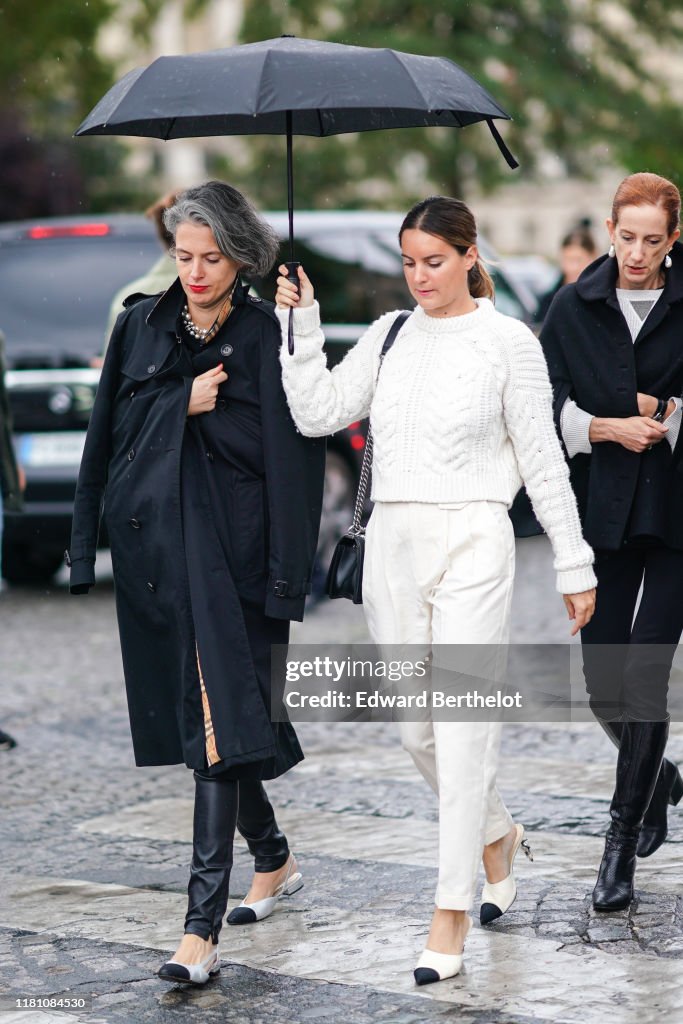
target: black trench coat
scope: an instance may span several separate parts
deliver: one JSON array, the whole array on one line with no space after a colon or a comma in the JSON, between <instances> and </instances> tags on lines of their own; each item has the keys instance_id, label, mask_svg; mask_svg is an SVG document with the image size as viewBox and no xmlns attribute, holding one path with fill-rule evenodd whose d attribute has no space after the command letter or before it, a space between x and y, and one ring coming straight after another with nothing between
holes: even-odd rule
<instances>
[{"instance_id":1,"label":"black trench coat","mask_svg":"<svg viewBox=\"0 0 683 1024\"><path fill-rule=\"evenodd\" d=\"M182 340L178 317L185 298L178 280L160 299L135 296L117 321L107 353L86 440L76 495L70 553L72 593L84 593L92 586L102 499L112 556L121 644L135 757L139 766L185 762L191 768L206 767L204 721L197 662L197 651L210 707L216 745L222 760L214 768L237 777L270 778L280 774L303 757L291 725L271 723L271 644L287 644L289 620L302 618L317 541L324 475L325 441L305 438L294 427L282 387L279 362L280 327L272 305L236 289L233 312L213 342L196 353ZM186 416L193 377L221 361L228 375L212 412L190 418Z\"/></svg>"},{"instance_id":2,"label":"black trench coat","mask_svg":"<svg viewBox=\"0 0 683 1024\"><path fill-rule=\"evenodd\" d=\"M664 291L633 342L616 296L617 260L604 255L585 270L576 283L563 287L554 299L540 336L554 392L557 427L565 400L570 396L584 410L597 417L626 417L638 415L637 391L668 399L683 395L683 247L677 241L671 251L672 267L665 272ZM596 549L618 550L624 542L648 536L676 549L683 549L683 429L673 452L666 440L639 454L613 442L596 444L591 454L576 454L570 461L570 473L587 541Z\"/></svg>"}]
</instances>

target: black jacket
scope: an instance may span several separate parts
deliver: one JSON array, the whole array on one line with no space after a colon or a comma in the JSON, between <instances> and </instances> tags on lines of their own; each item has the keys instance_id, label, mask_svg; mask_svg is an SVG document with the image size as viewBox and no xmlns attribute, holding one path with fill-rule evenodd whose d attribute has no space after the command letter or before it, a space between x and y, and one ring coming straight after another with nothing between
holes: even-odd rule
<instances>
[{"instance_id":1,"label":"black jacket","mask_svg":"<svg viewBox=\"0 0 683 1024\"><path fill-rule=\"evenodd\" d=\"M552 304L540 335L554 391L556 422L559 430L560 413L568 396L574 399L580 408L597 417L628 417L638 415L637 391L668 399L683 394L683 247L677 242L672 249L672 268L665 272L664 292L645 321L634 345L616 296L617 260L604 255L587 268L576 283L562 288ZM647 537L683 550L683 465L681 458L683 430L673 453L666 439L639 455L612 441L594 445L591 454L578 454L570 460L570 470L587 541L596 548L616 550L625 542Z\"/></svg>"},{"instance_id":2,"label":"black jacket","mask_svg":"<svg viewBox=\"0 0 683 1024\"><path fill-rule=\"evenodd\" d=\"M128 493L127 506L150 500L177 502L178 468L192 379L176 373L180 347L175 328L181 292L178 281L161 297L143 297L120 315L110 342L87 435L75 501L70 555L72 591L87 589L95 583L94 568L101 509L107 483L113 475L127 487L143 493ZM261 362L261 407L269 517L269 572L266 613L277 618L301 620L316 547L324 476L324 441L304 438L294 427L282 387L279 363L280 326L272 303L247 295L248 289L238 290L233 303L249 306L248 336L242 346L258 345ZM224 357L224 365L230 379L219 388L219 398L229 402L239 379L235 358ZM132 475L131 461L141 456L147 467ZM154 465L164 464L161 473Z\"/></svg>"},{"instance_id":3,"label":"black jacket","mask_svg":"<svg viewBox=\"0 0 683 1024\"><path fill-rule=\"evenodd\" d=\"M214 342L195 355L180 341L178 319L184 296L178 280L161 298L139 298L118 318L107 353L87 435L76 495L70 552L72 592L85 593L94 582L94 564L103 498L116 587L117 610L133 738L137 764L187 763L191 768L204 767L203 713L197 667L198 650L222 767L251 766L262 779L279 774L302 756L291 730L270 723L271 644L287 644L287 620L302 618L316 547L324 478L325 440L304 438L294 427L282 386L279 360L280 328L273 306L238 289L233 297L234 311ZM229 377L220 387L215 410L198 416L186 417L193 377L216 365L220 358Z\"/></svg>"}]
</instances>

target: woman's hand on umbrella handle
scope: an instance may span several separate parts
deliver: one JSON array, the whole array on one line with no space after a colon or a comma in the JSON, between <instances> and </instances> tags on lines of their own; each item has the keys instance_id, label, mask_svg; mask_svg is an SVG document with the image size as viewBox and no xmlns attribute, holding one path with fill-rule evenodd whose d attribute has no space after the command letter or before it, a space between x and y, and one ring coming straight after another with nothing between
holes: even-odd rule
<instances>
[{"instance_id":1,"label":"woman's hand on umbrella handle","mask_svg":"<svg viewBox=\"0 0 683 1024\"><path fill-rule=\"evenodd\" d=\"M575 594L567 594L563 595L564 602L568 612L569 619L573 621L574 625L571 631L572 636L576 635L580 629L587 625L594 613L596 600L596 588Z\"/></svg>"},{"instance_id":2,"label":"woman's hand on umbrella handle","mask_svg":"<svg viewBox=\"0 0 683 1024\"><path fill-rule=\"evenodd\" d=\"M298 267L299 285L299 295L296 287L287 278L287 268L281 264L278 269L280 275L277 279L277 287L275 299L276 305L281 308L293 307L298 308L304 308L312 305L315 297L312 283L301 266Z\"/></svg>"},{"instance_id":3,"label":"woman's hand on umbrella handle","mask_svg":"<svg viewBox=\"0 0 683 1024\"><path fill-rule=\"evenodd\" d=\"M219 386L229 378L222 364L218 364L217 366L196 377L193 382L187 412L188 416L198 415L215 410Z\"/></svg>"}]
</instances>

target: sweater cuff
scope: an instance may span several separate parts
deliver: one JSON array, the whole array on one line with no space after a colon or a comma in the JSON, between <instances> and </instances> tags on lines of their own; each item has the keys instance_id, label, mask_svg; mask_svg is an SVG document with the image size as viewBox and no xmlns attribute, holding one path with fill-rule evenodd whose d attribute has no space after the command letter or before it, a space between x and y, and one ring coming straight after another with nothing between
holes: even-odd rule
<instances>
[{"instance_id":1,"label":"sweater cuff","mask_svg":"<svg viewBox=\"0 0 683 1024\"><path fill-rule=\"evenodd\" d=\"M573 458L577 453L590 454L592 450L592 446L589 437L590 424L593 416L577 406L573 400L567 399L562 408L560 418L560 426L563 440L569 458Z\"/></svg>"},{"instance_id":2,"label":"sweater cuff","mask_svg":"<svg viewBox=\"0 0 683 1024\"><path fill-rule=\"evenodd\" d=\"M564 595L569 594L578 594L597 587L597 579L591 566L586 566L582 568L571 570L565 570L557 572L557 588L558 592Z\"/></svg>"},{"instance_id":3,"label":"sweater cuff","mask_svg":"<svg viewBox=\"0 0 683 1024\"><path fill-rule=\"evenodd\" d=\"M311 306L293 309L295 334L299 337L314 333L320 326L320 307L318 301L316 299ZM286 339L288 330L290 309L276 306L275 310L279 320L283 334L283 338Z\"/></svg>"},{"instance_id":4,"label":"sweater cuff","mask_svg":"<svg viewBox=\"0 0 683 1024\"><path fill-rule=\"evenodd\" d=\"M294 352L290 355L288 346L289 326L289 309L276 309L281 327L282 343L280 351L280 362L285 375L290 367L308 363L313 358L323 355L324 336L320 326L320 310L317 301L310 307L294 310Z\"/></svg>"},{"instance_id":5,"label":"sweater cuff","mask_svg":"<svg viewBox=\"0 0 683 1024\"><path fill-rule=\"evenodd\" d=\"M670 416L666 418L664 422L668 429L666 436L673 452L678 440L683 416L683 403L680 398L672 397L676 407L674 411Z\"/></svg>"}]
</instances>

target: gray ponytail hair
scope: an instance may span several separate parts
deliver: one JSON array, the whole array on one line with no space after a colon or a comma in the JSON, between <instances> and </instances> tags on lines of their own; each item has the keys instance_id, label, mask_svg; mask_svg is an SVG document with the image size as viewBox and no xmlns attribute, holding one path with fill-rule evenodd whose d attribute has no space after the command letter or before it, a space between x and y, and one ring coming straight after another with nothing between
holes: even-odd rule
<instances>
[{"instance_id":1,"label":"gray ponytail hair","mask_svg":"<svg viewBox=\"0 0 683 1024\"><path fill-rule=\"evenodd\" d=\"M273 265L278 255L280 245L278 235L239 191L222 182L212 180L178 194L174 204L164 212L163 221L174 241L179 223L190 222L206 225L211 230L220 251L227 257L237 263L246 274L261 277L265 276Z\"/></svg>"}]
</instances>

